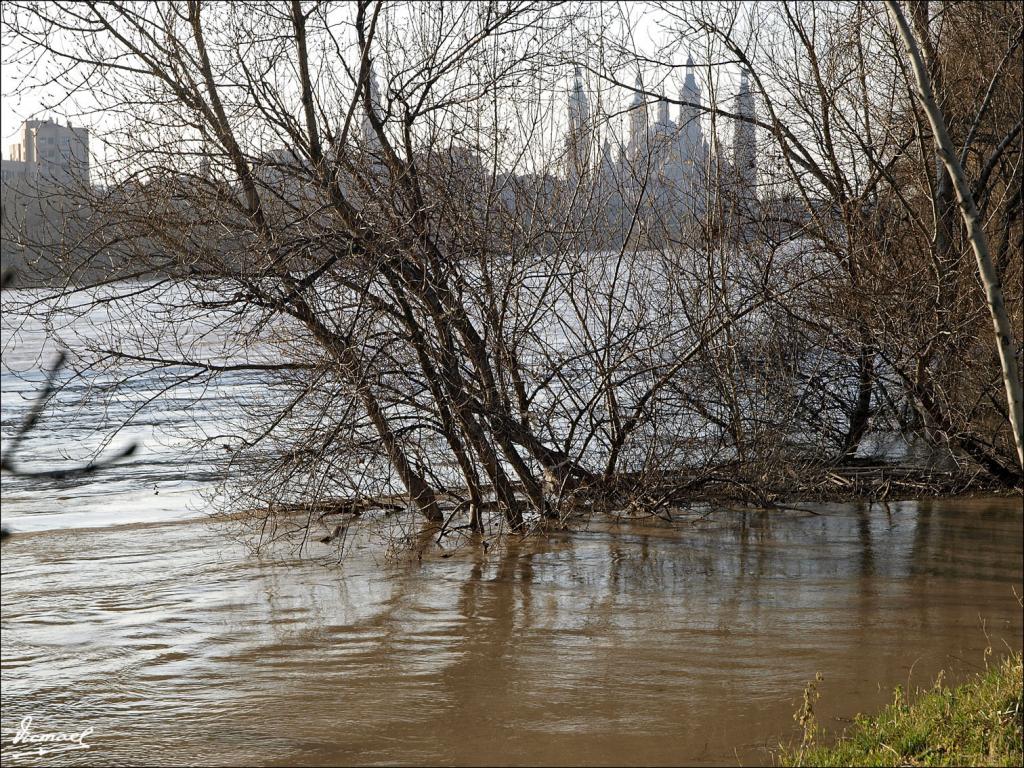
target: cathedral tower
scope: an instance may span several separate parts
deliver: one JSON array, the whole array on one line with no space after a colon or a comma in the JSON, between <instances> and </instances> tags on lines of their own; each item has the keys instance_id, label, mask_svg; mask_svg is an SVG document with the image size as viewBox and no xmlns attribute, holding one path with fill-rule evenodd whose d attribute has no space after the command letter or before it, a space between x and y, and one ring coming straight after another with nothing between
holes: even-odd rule
<instances>
[{"instance_id":1,"label":"cathedral tower","mask_svg":"<svg viewBox=\"0 0 1024 768\"><path fill-rule=\"evenodd\" d=\"M751 195L756 195L757 175L757 159L756 126L750 121L756 119L756 114L753 95L749 87L747 71L741 73L740 86L734 110L736 114L747 119L735 121L733 146L736 181L741 191Z\"/></svg>"},{"instance_id":2,"label":"cathedral tower","mask_svg":"<svg viewBox=\"0 0 1024 768\"><path fill-rule=\"evenodd\" d=\"M679 118L679 127L681 147L680 155L692 162L703 162L707 153L707 149L702 130L702 93L695 76L693 59L691 55L687 60L686 73L680 93L680 101L685 103L680 107Z\"/></svg>"},{"instance_id":3,"label":"cathedral tower","mask_svg":"<svg viewBox=\"0 0 1024 768\"><path fill-rule=\"evenodd\" d=\"M649 135L648 137L649 123L647 102L643 92L643 86L639 72L636 81L633 99L629 111L630 134L627 155L628 162L632 163L635 169L639 169L641 162L646 163L648 157Z\"/></svg>"},{"instance_id":4,"label":"cathedral tower","mask_svg":"<svg viewBox=\"0 0 1024 768\"><path fill-rule=\"evenodd\" d=\"M583 87L581 69L577 66L574 73L574 83L569 95L568 113L569 119L569 127L566 143L567 176L571 178L580 179L587 176L592 162L592 127L589 103Z\"/></svg>"}]
</instances>

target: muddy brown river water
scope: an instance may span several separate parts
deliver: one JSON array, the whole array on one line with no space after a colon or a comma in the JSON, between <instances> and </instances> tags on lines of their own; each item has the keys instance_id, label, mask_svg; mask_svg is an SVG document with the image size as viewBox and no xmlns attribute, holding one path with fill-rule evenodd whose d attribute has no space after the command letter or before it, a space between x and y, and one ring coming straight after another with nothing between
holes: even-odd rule
<instances>
[{"instance_id":1,"label":"muddy brown river water","mask_svg":"<svg viewBox=\"0 0 1024 768\"><path fill-rule=\"evenodd\" d=\"M986 645L997 655L1022 648L1022 507L1019 498L814 507L815 512L723 512L672 529L640 524L593 527L586 531L512 543L501 551L462 550L447 558L385 560L375 546L352 547L341 565L283 557L254 557L197 521L19 534L2 546L2 733L4 764L313 764L771 764L773 748L797 734L793 717L806 682L822 671L818 717L835 731L855 712L881 706L895 685L927 685L943 667L956 678L982 667ZM34 759L11 742L27 714L36 732L92 730L87 748Z\"/></svg>"}]
</instances>

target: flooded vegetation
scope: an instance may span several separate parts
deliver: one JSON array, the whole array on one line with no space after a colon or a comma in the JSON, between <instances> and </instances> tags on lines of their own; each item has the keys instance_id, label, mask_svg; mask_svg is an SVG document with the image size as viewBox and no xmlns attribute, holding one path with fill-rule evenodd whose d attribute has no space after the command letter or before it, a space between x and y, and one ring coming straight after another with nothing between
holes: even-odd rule
<instances>
[{"instance_id":1,"label":"flooded vegetation","mask_svg":"<svg viewBox=\"0 0 1024 768\"><path fill-rule=\"evenodd\" d=\"M67 756L67 763L235 764L768 764L778 746L800 736L793 718L806 682L823 672L816 714L823 727L840 730L856 712L873 710L890 700L892 686L928 685L942 668L954 679L982 667L986 646L998 653L1021 649L1022 516L1015 499L957 499L889 505L830 505L803 512L722 512L686 525L612 525L548 538L509 539L501 549L434 550L422 558L384 558L375 542L355 541L341 566L269 553L255 559L198 522L28 533L14 537L3 551L3 734L29 713L43 730L93 729L90 751Z\"/></svg>"}]
</instances>

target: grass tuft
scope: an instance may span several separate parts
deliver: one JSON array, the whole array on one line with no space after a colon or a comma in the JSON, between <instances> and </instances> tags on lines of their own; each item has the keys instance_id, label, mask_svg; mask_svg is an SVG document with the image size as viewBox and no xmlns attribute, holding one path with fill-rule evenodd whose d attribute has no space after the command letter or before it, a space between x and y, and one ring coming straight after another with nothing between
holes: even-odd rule
<instances>
[{"instance_id":1,"label":"grass tuft","mask_svg":"<svg viewBox=\"0 0 1024 768\"><path fill-rule=\"evenodd\" d=\"M872 717L859 715L850 729L832 746L807 745L807 732L802 746L781 750L780 763L791 766L1021 766L1024 762L1022 739L1024 720L1024 694L1022 657L1019 653L1007 657L970 681L955 688L944 686L941 675L933 688L921 692L913 703L897 688L893 703Z\"/></svg>"}]
</instances>

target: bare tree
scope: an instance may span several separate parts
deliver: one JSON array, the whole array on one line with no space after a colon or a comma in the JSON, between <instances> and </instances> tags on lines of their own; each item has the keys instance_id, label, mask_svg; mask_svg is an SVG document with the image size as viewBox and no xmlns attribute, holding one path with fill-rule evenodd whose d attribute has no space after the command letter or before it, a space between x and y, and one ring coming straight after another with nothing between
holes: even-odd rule
<instances>
[{"instance_id":1,"label":"bare tree","mask_svg":"<svg viewBox=\"0 0 1024 768\"><path fill-rule=\"evenodd\" d=\"M886 6L897 26L909 53L921 103L929 119L937 152L955 189L959 206L977 262L994 328L1008 404L1009 418L1020 464L1024 469L1024 402L1013 340L1013 331L1004 303L1001 284L990 253L988 242L973 195L948 133L944 117L935 99L931 83L917 43L900 8L891 0L887 0ZM1020 131L1019 122L1016 131Z\"/></svg>"},{"instance_id":2,"label":"bare tree","mask_svg":"<svg viewBox=\"0 0 1024 768\"><path fill-rule=\"evenodd\" d=\"M205 436L203 459L222 465L228 479L219 497L261 542L299 530L306 537L327 517L412 508L441 535L527 530L584 509L671 517L671 506L714 494L767 505L811 488L870 453L872 442L895 430L947 450L972 473L978 468L1003 485L1020 485L998 399L1002 377L983 341L987 310L961 257L980 228L997 233L989 271L1020 285L1020 126L1009 106L1018 90L1020 14L1011 7L947 7L942 34L929 43L943 61L947 122L974 180L979 217L966 234L956 220L951 191L928 146L936 129L920 112L896 32L882 8L869 4L656 3L646 8L665 43L658 50L634 39L632 6L529 2L428 4L271 2L236 5L193 0L158 4L99 2L12 3L4 17L5 56L97 103L107 155L97 183L74 192L76 226L18 233L60 296L70 297L84 282L104 289L83 303L56 301L60 312L81 315L82 364L128 381L142 371L160 378L160 392L246 381L238 406L246 415ZM952 39L985 25L1004 34L989 56L952 68ZM1006 368L1021 319L1017 287L1006 287ZM113 322L99 329L86 322L99 305ZM974 114L949 116L953 104L980 104Z\"/></svg>"}]
</instances>

